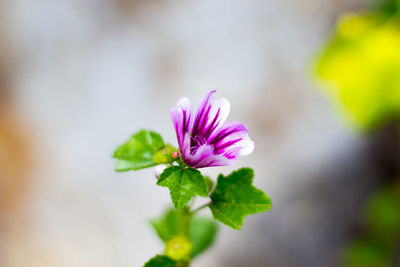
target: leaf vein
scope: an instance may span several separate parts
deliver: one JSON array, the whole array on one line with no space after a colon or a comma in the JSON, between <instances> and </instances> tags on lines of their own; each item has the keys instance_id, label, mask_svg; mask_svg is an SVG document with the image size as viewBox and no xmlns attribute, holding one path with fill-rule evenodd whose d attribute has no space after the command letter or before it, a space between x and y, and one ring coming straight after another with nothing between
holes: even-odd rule
<instances>
[{"instance_id":1,"label":"leaf vein","mask_svg":"<svg viewBox=\"0 0 400 267\"><path fill-rule=\"evenodd\" d=\"M179 198L177 202L178 203L178 207L180 207L182 193L183 179L184 174L185 170L186 169L182 169L181 176L181 180L179 190Z\"/></svg>"},{"instance_id":2,"label":"leaf vein","mask_svg":"<svg viewBox=\"0 0 400 267\"><path fill-rule=\"evenodd\" d=\"M215 208L215 212L216 210L219 214L220 215L235 226L236 228L240 229L240 226L238 225L234 222L221 211L217 206L213 205Z\"/></svg>"}]
</instances>

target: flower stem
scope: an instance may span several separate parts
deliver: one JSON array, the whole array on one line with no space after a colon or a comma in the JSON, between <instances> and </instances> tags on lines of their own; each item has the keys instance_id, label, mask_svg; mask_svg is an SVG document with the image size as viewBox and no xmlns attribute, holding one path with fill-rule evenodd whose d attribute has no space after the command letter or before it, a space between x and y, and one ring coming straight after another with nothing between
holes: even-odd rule
<instances>
[{"instance_id":1,"label":"flower stem","mask_svg":"<svg viewBox=\"0 0 400 267\"><path fill-rule=\"evenodd\" d=\"M183 229L182 230L182 234L189 239L190 239L190 227L192 216L193 213L191 211L189 206L188 206L181 209L180 210L183 221L183 226L182 224ZM177 263L176 267L190 267L190 260L184 260L186 261L181 261Z\"/></svg>"},{"instance_id":2,"label":"flower stem","mask_svg":"<svg viewBox=\"0 0 400 267\"><path fill-rule=\"evenodd\" d=\"M193 214L210 205L212 203L210 202L203 205L192 211L189 205L181 209L180 210L183 221L183 229L182 231L183 235L190 239L190 227L191 221ZM184 262L178 262L180 263L176 266L183 267L190 267L190 261L182 261Z\"/></svg>"},{"instance_id":3,"label":"flower stem","mask_svg":"<svg viewBox=\"0 0 400 267\"><path fill-rule=\"evenodd\" d=\"M192 214L196 213L206 207L210 205L212 202L208 202L210 203L207 203L199 207L192 211Z\"/></svg>"},{"instance_id":4,"label":"flower stem","mask_svg":"<svg viewBox=\"0 0 400 267\"><path fill-rule=\"evenodd\" d=\"M187 237L189 238L190 236L190 224L192 216L192 212L191 212L189 207L185 207L181 209L181 212L183 220L183 234Z\"/></svg>"}]
</instances>

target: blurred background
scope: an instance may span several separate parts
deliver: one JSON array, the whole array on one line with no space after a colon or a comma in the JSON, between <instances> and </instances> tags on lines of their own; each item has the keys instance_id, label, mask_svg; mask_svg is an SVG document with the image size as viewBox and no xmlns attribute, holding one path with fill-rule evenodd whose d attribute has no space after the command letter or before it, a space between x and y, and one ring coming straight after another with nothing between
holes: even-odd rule
<instances>
[{"instance_id":1,"label":"blurred background","mask_svg":"<svg viewBox=\"0 0 400 267\"><path fill-rule=\"evenodd\" d=\"M122 173L114 173L113 149L142 127L159 131L167 141L176 145L176 139L168 111L183 96L189 96L195 104L210 90L217 89L217 96L227 98L231 103L230 119L246 123L256 146L254 153L240 159L235 167L252 166L255 170L255 183L271 197L274 207L268 212L247 217L242 232L221 225L215 247L194 261L193 266L243 267L340 266L400 266L400 132L398 126L400 111L400 2L395 0L370 1L352 0L211 1L105 0L2 0L0 4L0 266L5 267L110 267L139 266L164 249L147 220L159 215L170 203L169 190L156 186L152 170ZM205 172L215 176L220 169L207 168ZM229 173L233 168L225 167L222 172Z\"/></svg>"}]
</instances>

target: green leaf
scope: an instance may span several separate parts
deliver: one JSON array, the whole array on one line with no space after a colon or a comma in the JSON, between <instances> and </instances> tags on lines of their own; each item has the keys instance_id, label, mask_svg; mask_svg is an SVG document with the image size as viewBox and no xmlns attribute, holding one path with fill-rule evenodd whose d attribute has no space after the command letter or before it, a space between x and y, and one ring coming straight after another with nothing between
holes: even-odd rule
<instances>
[{"instance_id":1,"label":"green leaf","mask_svg":"<svg viewBox=\"0 0 400 267\"><path fill-rule=\"evenodd\" d=\"M161 218L157 219L150 220L150 222L156 231L159 237L165 242L175 236L177 236L183 233L183 220L181 215L179 211L173 208L167 210L167 211Z\"/></svg>"},{"instance_id":2,"label":"green leaf","mask_svg":"<svg viewBox=\"0 0 400 267\"><path fill-rule=\"evenodd\" d=\"M174 267L176 263L176 262L169 257L164 255L156 255L156 256L152 258L147 262L145 264L143 267Z\"/></svg>"},{"instance_id":3,"label":"green leaf","mask_svg":"<svg viewBox=\"0 0 400 267\"><path fill-rule=\"evenodd\" d=\"M192 217L190 228L190 239L193 243L192 258L200 254L212 245L215 239L216 235L218 231L218 226L214 220L206 218L200 217ZM174 237L179 236L183 234L183 220L182 215L177 209L171 208L160 218L151 220L151 223L160 238L165 242L172 239Z\"/></svg>"},{"instance_id":4,"label":"green leaf","mask_svg":"<svg viewBox=\"0 0 400 267\"><path fill-rule=\"evenodd\" d=\"M185 206L193 197L197 195L205 197L208 195L207 185L203 177L199 171L195 169L191 168L183 168L179 166L173 166L164 170L156 184L170 189L171 198L176 208L181 208Z\"/></svg>"},{"instance_id":5,"label":"green leaf","mask_svg":"<svg viewBox=\"0 0 400 267\"><path fill-rule=\"evenodd\" d=\"M214 220L206 218L197 217L192 219L190 230L190 238L194 245L192 253L192 258L202 253L214 243L215 238L218 231L218 225Z\"/></svg>"},{"instance_id":6,"label":"green leaf","mask_svg":"<svg viewBox=\"0 0 400 267\"><path fill-rule=\"evenodd\" d=\"M155 155L158 150L164 147L164 143L162 137L158 133L148 130L142 130L132 136L127 142L119 146L114 152L113 157L118 159L115 168L118 172L122 171L137 170L149 167L156 165L153 159Z\"/></svg>"},{"instance_id":7,"label":"green leaf","mask_svg":"<svg viewBox=\"0 0 400 267\"><path fill-rule=\"evenodd\" d=\"M248 168L243 168L231 173L231 174L226 177L220 174L217 181L217 185L213 193L211 194L212 204L209 206L215 219L216 219L234 229L241 229L246 215L267 211L271 206L271 202L268 196L262 191L253 186L252 187L252 182L254 174L252 169Z\"/></svg>"},{"instance_id":8,"label":"green leaf","mask_svg":"<svg viewBox=\"0 0 400 267\"><path fill-rule=\"evenodd\" d=\"M204 176L208 189L208 192L211 192L214 186L214 182L210 177L206 176Z\"/></svg>"}]
</instances>

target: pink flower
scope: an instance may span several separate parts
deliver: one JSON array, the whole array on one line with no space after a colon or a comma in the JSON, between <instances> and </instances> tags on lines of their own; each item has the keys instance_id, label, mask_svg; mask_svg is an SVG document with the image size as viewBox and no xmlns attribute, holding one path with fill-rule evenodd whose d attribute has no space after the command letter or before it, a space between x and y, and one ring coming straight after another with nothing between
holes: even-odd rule
<instances>
[{"instance_id":1,"label":"pink flower","mask_svg":"<svg viewBox=\"0 0 400 267\"><path fill-rule=\"evenodd\" d=\"M182 98L175 107L170 110L171 117L174 124L183 161L188 165L195 168L218 166L233 165L236 161L239 155L248 155L254 150L254 143L249 137L247 128L241 122L232 121L224 124L230 110L230 104L226 99L220 98L215 98L211 95L217 91L213 90L207 94L197 111L195 117L192 116L191 101L187 98Z\"/></svg>"}]
</instances>

